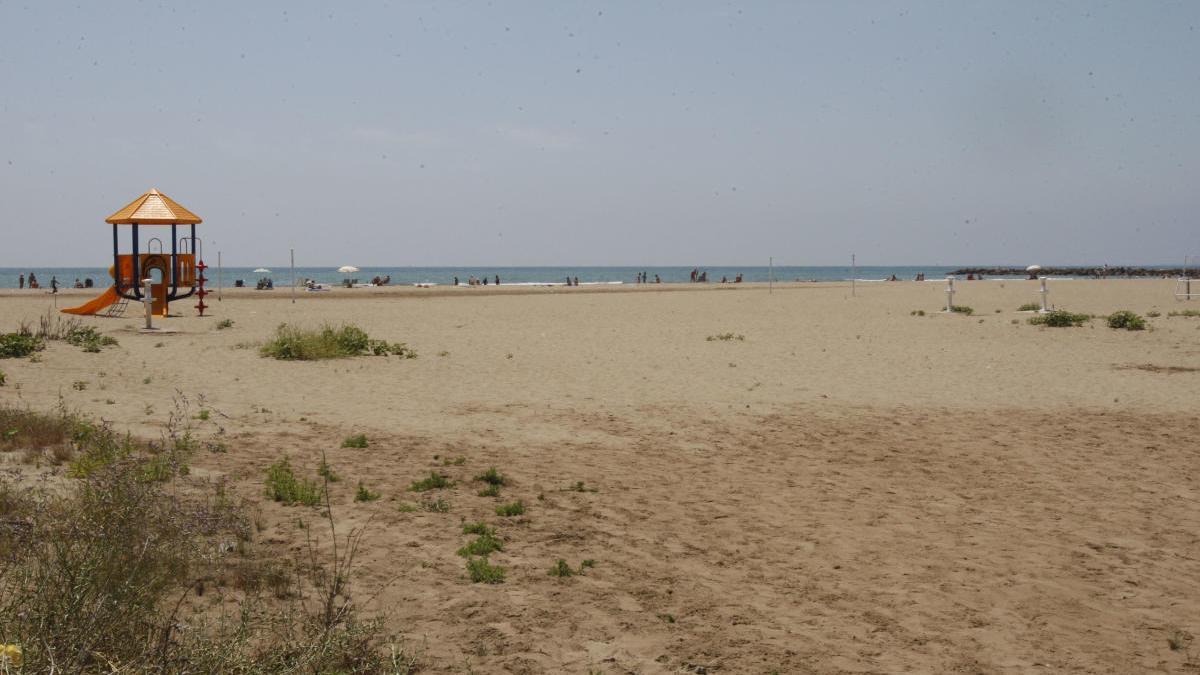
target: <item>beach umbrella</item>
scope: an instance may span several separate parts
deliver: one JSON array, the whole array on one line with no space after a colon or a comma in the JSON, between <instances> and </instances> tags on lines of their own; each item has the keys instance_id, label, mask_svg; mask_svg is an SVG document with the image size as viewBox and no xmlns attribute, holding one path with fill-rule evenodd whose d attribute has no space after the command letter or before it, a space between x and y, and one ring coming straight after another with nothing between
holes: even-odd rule
<instances>
[{"instance_id":1,"label":"beach umbrella","mask_svg":"<svg viewBox=\"0 0 1200 675\"><path fill-rule=\"evenodd\" d=\"M261 268L261 267L256 269L252 272L257 273L271 273L271 270L266 268Z\"/></svg>"},{"instance_id":2,"label":"beach umbrella","mask_svg":"<svg viewBox=\"0 0 1200 675\"><path fill-rule=\"evenodd\" d=\"M1043 268L1039 265L1035 264L1033 265L1029 265L1026 269L1027 272L1036 272L1041 270Z\"/></svg>"},{"instance_id":3,"label":"beach umbrella","mask_svg":"<svg viewBox=\"0 0 1200 675\"><path fill-rule=\"evenodd\" d=\"M337 272L344 274L348 274L355 273L360 271L360 269L354 266L347 265L338 268Z\"/></svg>"}]
</instances>

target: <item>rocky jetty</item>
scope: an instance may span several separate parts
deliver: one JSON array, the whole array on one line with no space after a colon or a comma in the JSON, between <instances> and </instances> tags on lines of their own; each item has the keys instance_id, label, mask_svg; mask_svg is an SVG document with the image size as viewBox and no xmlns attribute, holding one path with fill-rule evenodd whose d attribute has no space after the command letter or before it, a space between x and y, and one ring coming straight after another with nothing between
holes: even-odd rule
<instances>
[{"instance_id":1,"label":"rocky jetty","mask_svg":"<svg viewBox=\"0 0 1200 675\"><path fill-rule=\"evenodd\" d=\"M1132 278L1149 277L1176 278L1185 274L1182 268L1165 268L1130 266L1068 267L1044 266L1037 275L1106 278ZM1030 274L1025 268L1011 267L965 267L952 271L953 275L966 275L971 274L989 276L1026 276ZM1200 269L1189 267L1186 271L1188 278L1200 278Z\"/></svg>"}]
</instances>

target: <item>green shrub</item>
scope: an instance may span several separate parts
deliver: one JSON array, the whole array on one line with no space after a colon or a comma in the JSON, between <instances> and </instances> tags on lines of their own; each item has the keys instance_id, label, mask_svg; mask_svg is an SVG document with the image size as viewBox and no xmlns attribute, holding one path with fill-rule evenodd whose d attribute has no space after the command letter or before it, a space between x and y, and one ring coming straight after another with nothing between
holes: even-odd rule
<instances>
[{"instance_id":1,"label":"green shrub","mask_svg":"<svg viewBox=\"0 0 1200 675\"><path fill-rule=\"evenodd\" d=\"M99 334L93 326L75 326L67 331L63 339L70 344L81 347L83 351L95 353L100 352L103 346L113 346L119 344L115 338Z\"/></svg>"},{"instance_id":2,"label":"green shrub","mask_svg":"<svg viewBox=\"0 0 1200 675\"><path fill-rule=\"evenodd\" d=\"M495 509L496 514L500 516L507 517L519 516L525 513L526 508L521 499L510 503L498 505Z\"/></svg>"},{"instance_id":3,"label":"green shrub","mask_svg":"<svg viewBox=\"0 0 1200 675\"><path fill-rule=\"evenodd\" d=\"M265 484L267 498L289 505L300 504L307 506L315 506L320 504L322 500L322 490L313 480L297 478L294 473L286 456L268 468Z\"/></svg>"},{"instance_id":4,"label":"green shrub","mask_svg":"<svg viewBox=\"0 0 1200 675\"><path fill-rule=\"evenodd\" d=\"M201 409L198 414L198 419L201 421L208 421L210 418L210 411L207 409Z\"/></svg>"},{"instance_id":5,"label":"green shrub","mask_svg":"<svg viewBox=\"0 0 1200 675\"><path fill-rule=\"evenodd\" d=\"M429 477L421 480L415 481L410 485L410 491L417 492L421 492L449 487L453 484L446 475L441 474L431 471Z\"/></svg>"},{"instance_id":6,"label":"green shrub","mask_svg":"<svg viewBox=\"0 0 1200 675\"><path fill-rule=\"evenodd\" d=\"M339 482L341 478L332 468L324 458L318 465L317 474L328 482Z\"/></svg>"},{"instance_id":7,"label":"green shrub","mask_svg":"<svg viewBox=\"0 0 1200 675\"><path fill-rule=\"evenodd\" d=\"M28 334L16 333L0 334L0 358L19 358L27 356L44 349L44 342L40 339Z\"/></svg>"},{"instance_id":8,"label":"green shrub","mask_svg":"<svg viewBox=\"0 0 1200 675\"><path fill-rule=\"evenodd\" d=\"M479 522L463 524L463 534L488 535L494 535L495 531L494 528L490 527L480 520Z\"/></svg>"},{"instance_id":9,"label":"green shrub","mask_svg":"<svg viewBox=\"0 0 1200 675\"><path fill-rule=\"evenodd\" d=\"M486 556L494 551L503 551L503 541L490 533L480 534L480 535L463 547L458 550L457 554L463 557L478 556Z\"/></svg>"},{"instance_id":10,"label":"green shrub","mask_svg":"<svg viewBox=\"0 0 1200 675\"><path fill-rule=\"evenodd\" d=\"M714 335L709 335L706 339L706 341L745 341L744 335L728 332Z\"/></svg>"},{"instance_id":11,"label":"green shrub","mask_svg":"<svg viewBox=\"0 0 1200 675\"><path fill-rule=\"evenodd\" d=\"M485 472L475 477L475 480L487 483L493 486L502 486L506 484L506 480L504 476L498 472L495 467L491 467Z\"/></svg>"},{"instance_id":12,"label":"green shrub","mask_svg":"<svg viewBox=\"0 0 1200 675\"><path fill-rule=\"evenodd\" d=\"M950 308L951 312L963 314L969 316L974 314L974 309L968 306L952 305Z\"/></svg>"},{"instance_id":13,"label":"green shrub","mask_svg":"<svg viewBox=\"0 0 1200 675\"><path fill-rule=\"evenodd\" d=\"M219 330L230 328L234 325L234 321L231 319L225 318L227 319L223 319L216 324L216 328Z\"/></svg>"},{"instance_id":14,"label":"green shrub","mask_svg":"<svg viewBox=\"0 0 1200 675\"><path fill-rule=\"evenodd\" d=\"M499 497L501 493L500 486L493 484L482 489L478 492L478 496L485 497Z\"/></svg>"},{"instance_id":15,"label":"green shrub","mask_svg":"<svg viewBox=\"0 0 1200 675\"><path fill-rule=\"evenodd\" d=\"M426 511L436 513L447 513L452 509L450 504L447 500L440 498L436 499L422 501L421 508Z\"/></svg>"},{"instance_id":16,"label":"green shrub","mask_svg":"<svg viewBox=\"0 0 1200 675\"><path fill-rule=\"evenodd\" d=\"M468 574L472 582L477 583L497 584L503 582L505 577L505 572L502 567L491 565L486 557L469 558L466 563Z\"/></svg>"},{"instance_id":17,"label":"green shrub","mask_svg":"<svg viewBox=\"0 0 1200 675\"><path fill-rule=\"evenodd\" d=\"M1107 323L1110 328L1117 329L1122 329L1134 331L1144 330L1146 326L1145 320L1134 312L1126 310L1120 310L1112 314L1107 317Z\"/></svg>"},{"instance_id":18,"label":"green shrub","mask_svg":"<svg viewBox=\"0 0 1200 675\"><path fill-rule=\"evenodd\" d=\"M359 434L347 437L343 441L341 445L342 448L348 448L365 449L369 445L368 440L365 434Z\"/></svg>"},{"instance_id":19,"label":"green shrub","mask_svg":"<svg viewBox=\"0 0 1200 675\"><path fill-rule=\"evenodd\" d=\"M1018 307L1017 311L1023 312L1030 311L1038 311L1042 308L1039 303L1032 302L1028 302L1023 304Z\"/></svg>"},{"instance_id":20,"label":"green shrub","mask_svg":"<svg viewBox=\"0 0 1200 675\"><path fill-rule=\"evenodd\" d=\"M548 575L563 578L573 576L575 573L570 567L564 559L558 559L554 565L549 569Z\"/></svg>"},{"instance_id":21,"label":"green shrub","mask_svg":"<svg viewBox=\"0 0 1200 675\"><path fill-rule=\"evenodd\" d=\"M277 327L274 337L260 348L261 355L282 360L316 360L353 357L368 354L385 356L391 354L407 358L415 358L417 353L402 343L389 343L385 341L371 339L363 329L351 324L335 327L327 324L316 330L304 329L284 324Z\"/></svg>"},{"instance_id":22,"label":"green shrub","mask_svg":"<svg viewBox=\"0 0 1200 675\"><path fill-rule=\"evenodd\" d=\"M1048 313L1039 315L1029 318L1028 322L1033 325L1044 325L1050 327L1078 327L1092 318L1089 314L1076 314L1063 310L1054 310Z\"/></svg>"},{"instance_id":23,"label":"green shrub","mask_svg":"<svg viewBox=\"0 0 1200 675\"><path fill-rule=\"evenodd\" d=\"M377 500L380 498L380 493L371 491L360 481L357 488L354 499L355 502L369 502Z\"/></svg>"}]
</instances>

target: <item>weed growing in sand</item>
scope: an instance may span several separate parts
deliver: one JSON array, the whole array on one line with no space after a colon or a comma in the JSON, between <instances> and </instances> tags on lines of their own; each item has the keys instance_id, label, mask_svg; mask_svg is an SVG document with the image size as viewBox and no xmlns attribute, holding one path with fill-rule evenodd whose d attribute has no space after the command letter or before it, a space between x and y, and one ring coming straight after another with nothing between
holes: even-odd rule
<instances>
[{"instance_id":1,"label":"weed growing in sand","mask_svg":"<svg viewBox=\"0 0 1200 675\"><path fill-rule=\"evenodd\" d=\"M1077 314L1064 310L1053 310L1051 312L1032 317L1027 320L1032 325L1044 325L1050 327L1077 327L1082 326L1084 322L1089 321L1092 317L1086 314Z\"/></svg>"},{"instance_id":2,"label":"weed growing in sand","mask_svg":"<svg viewBox=\"0 0 1200 675\"><path fill-rule=\"evenodd\" d=\"M397 510L402 513L409 513L418 511L420 508L419 506L410 502L400 502L397 506Z\"/></svg>"},{"instance_id":3,"label":"weed growing in sand","mask_svg":"<svg viewBox=\"0 0 1200 675\"><path fill-rule=\"evenodd\" d=\"M581 493L586 492L598 492L598 488L594 487L587 487L583 481L577 481L568 488L567 489L568 491L579 492Z\"/></svg>"},{"instance_id":4,"label":"weed growing in sand","mask_svg":"<svg viewBox=\"0 0 1200 675\"><path fill-rule=\"evenodd\" d=\"M548 573L551 576L562 578L566 578L574 575L575 573L564 559L558 559L554 565L550 569Z\"/></svg>"},{"instance_id":5,"label":"weed growing in sand","mask_svg":"<svg viewBox=\"0 0 1200 675\"><path fill-rule=\"evenodd\" d=\"M343 441L341 445L342 448L350 448L365 449L369 445L368 440L365 434L359 434L347 437Z\"/></svg>"},{"instance_id":6,"label":"weed growing in sand","mask_svg":"<svg viewBox=\"0 0 1200 675\"><path fill-rule=\"evenodd\" d=\"M676 623L676 618L673 614L667 613L659 613L656 617L667 623L672 624Z\"/></svg>"},{"instance_id":7,"label":"weed growing in sand","mask_svg":"<svg viewBox=\"0 0 1200 675\"><path fill-rule=\"evenodd\" d=\"M452 459L450 458L446 458L442 461L443 466L463 466L466 462L466 457L461 456Z\"/></svg>"},{"instance_id":8,"label":"weed growing in sand","mask_svg":"<svg viewBox=\"0 0 1200 675\"><path fill-rule=\"evenodd\" d=\"M277 327L275 335L260 348L261 355L282 360L319 360L369 355L386 356L392 354L405 358L416 358L416 352L410 349L403 343L391 343L381 340L371 339L368 334L356 325L348 324L337 327L326 325L317 330L303 329L285 324Z\"/></svg>"},{"instance_id":9,"label":"weed growing in sand","mask_svg":"<svg viewBox=\"0 0 1200 675\"><path fill-rule=\"evenodd\" d=\"M438 352L438 356L441 357L448 357L450 356L450 352L445 350Z\"/></svg>"},{"instance_id":10,"label":"weed growing in sand","mask_svg":"<svg viewBox=\"0 0 1200 675\"><path fill-rule=\"evenodd\" d=\"M369 502L378 500L381 496L380 493L369 490L360 479L358 484L354 498L354 502Z\"/></svg>"},{"instance_id":11,"label":"weed growing in sand","mask_svg":"<svg viewBox=\"0 0 1200 675\"><path fill-rule=\"evenodd\" d=\"M581 562L580 569L580 574L585 569L590 569L596 567L596 561L593 559L586 559Z\"/></svg>"},{"instance_id":12,"label":"weed growing in sand","mask_svg":"<svg viewBox=\"0 0 1200 675\"><path fill-rule=\"evenodd\" d=\"M503 551L503 542L492 533L486 533L480 535L463 547L458 550L457 554L462 557L479 556L486 556L494 551Z\"/></svg>"},{"instance_id":13,"label":"weed growing in sand","mask_svg":"<svg viewBox=\"0 0 1200 675\"><path fill-rule=\"evenodd\" d=\"M478 492L478 496L485 497L499 497L501 493L500 490L500 485L492 484L482 489Z\"/></svg>"},{"instance_id":14,"label":"weed growing in sand","mask_svg":"<svg viewBox=\"0 0 1200 675\"><path fill-rule=\"evenodd\" d=\"M315 506L321 504L323 491L314 481L296 477L286 456L279 461L271 465L267 470L265 485L266 496L273 500L288 505L301 504L307 506Z\"/></svg>"},{"instance_id":15,"label":"weed growing in sand","mask_svg":"<svg viewBox=\"0 0 1200 675\"><path fill-rule=\"evenodd\" d=\"M1156 310L1151 310L1146 313L1146 317L1151 318L1157 318L1161 316L1160 312Z\"/></svg>"},{"instance_id":16,"label":"weed growing in sand","mask_svg":"<svg viewBox=\"0 0 1200 675\"><path fill-rule=\"evenodd\" d=\"M488 535L495 535L495 529L480 521L473 523L464 523L462 530L463 534Z\"/></svg>"},{"instance_id":17,"label":"weed growing in sand","mask_svg":"<svg viewBox=\"0 0 1200 675\"><path fill-rule=\"evenodd\" d=\"M227 319L223 319L216 324L216 329L221 330L230 328L234 325L234 321L231 319L225 318Z\"/></svg>"},{"instance_id":18,"label":"weed growing in sand","mask_svg":"<svg viewBox=\"0 0 1200 675\"><path fill-rule=\"evenodd\" d=\"M495 509L496 515L504 517L512 517L522 515L526 512L526 508L521 499L510 503L498 505Z\"/></svg>"},{"instance_id":19,"label":"weed growing in sand","mask_svg":"<svg viewBox=\"0 0 1200 675\"><path fill-rule=\"evenodd\" d=\"M201 421L208 421L210 418L210 411L207 409L201 409L198 414L198 419Z\"/></svg>"},{"instance_id":20,"label":"weed growing in sand","mask_svg":"<svg viewBox=\"0 0 1200 675\"><path fill-rule=\"evenodd\" d=\"M1110 328L1117 329L1123 329L1133 331L1138 331L1146 329L1146 322L1142 317L1131 311L1125 310L1120 310L1112 314L1107 317L1107 323Z\"/></svg>"},{"instance_id":21,"label":"weed growing in sand","mask_svg":"<svg viewBox=\"0 0 1200 675\"><path fill-rule=\"evenodd\" d=\"M952 305L950 308L951 312L965 314L963 315L970 316L974 314L974 309L968 306Z\"/></svg>"},{"instance_id":22,"label":"weed growing in sand","mask_svg":"<svg viewBox=\"0 0 1200 675\"><path fill-rule=\"evenodd\" d=\"M1173 311L1168 312L1168 317L1180 317L1191 318L1200 317L1200 310L1192 309L1185 309L1187 310Z\"/></svg>"},{"instance_id":23,"label":"weed growing in sand","mask_svg":"<svg viewBox=\"0 0 1200 675\"><path fill-rule=\"evenodd\" d=\"M436 499L426 500L421 503L422 510L434 513L448 513L451 509L451 505L447 500L440 498Z\"/></svg>"},{"instance_id":24,"label":"weed growing in sand","mask_svg":"<svg viewBox=\"0 0 1200 675\"><path fill-rule=\"evenodd\" d=\"M417 492L423 492L435 489L441 489L449 487L454 484L446 475L435 472L431 472L428 478L415 481L410 485L410 491Z\"/></svg>"},{"instance_id":25,"label":"weed growing in sand","mask_svg":"<svg viewBox=\"0 0 1200 675\"><path fill-rule=\"evenodd\" d=\"M1021 312L1032 311L1039 311L1041 307L1039 303L1033 302L1028 302L1023 304L1018 307L1017 311Z\"/></svg>"},{"instance_id":26,"label":"weed growing in sand","mask_svg":"<svg viewBox=\"0 0 1200 675\"><path fill-rule=\"evenodd\" d=\"M505 572L502 567L495 565L491 565L486 557L469 558L466 563L467 572L472 582L477 583L497 584L503 582L505 577Z\"/></svg>"},{"instance_id":27,"label":"weed growing in sand","mask_svg":"<svg viewBox=\"0 0 1200 675\"><path fill-rule=\"evenodd\" d=\"M72 388L77 391L85 391L88 386L88 381L77 380L72 383Z\"/></svg>"},{"instance_id":28,"label":"weed growing in sand","mask_svg":"<svg viewBox=\"0 0 1200 675\"><path fill-rule=\"evenodd\" d=\"M498 472L495 467L491 467L485 472L475 477L475 481L480 481L496 487L506 485L506 480L504 476Z\"/></svg>"},{"instance_id":29,"label":"weed growing in sand","mask_svg":"<svg viewBox=\"0 0 1200 675\"><path fill-rule=\"evenodd\" d=\"M709 335L706 339L706 341L723 341L727 342L732 341L744 341L745 339L744 335L729 332L712 335Z\"/></svg>"},{"instance_id":30,"label":"weed growing in sand","mask_svg":"<svg viewBox=\"0 0 1200 675\"><path fill-rule=\"evenodd\" d=\"M145 376L142 381L143 385L148 385L152 382L152 378L149 376Z\"/></svg>"},{"instance_id":31,"label":"weed growing in sand","mask_svg":"<svg viewBox=\"0 0 1200 675\"><path fill-rule=\"evenodd\" d=\"M0 358L19 358L27 356L44 349L44 342L34 336L18 333L0 334Z\"/></svg>"},{"instance_id":32,"label":"weed growing in sand","mask_svg":"<svg viewBox=\"0 0 1200 675\"><path fill-rule=\"evenodd\" d=\"M926 314L925 310L921 309L923 310L914 310L910 311L910 316L925 316Z\"/></svg>"},{"instance_id":33,"label":"weed growing in sand","mask_svg":"<svg viewBox=\"0 0 1200 675\"><path fill-rule=\"evenodd\" d=\"M99 353L104 346L114 346L119 343L115 338L99 334L93 326L78 326L68 330L63 339L70 344L81 347L86 352Z\"/></svg>"},{"instance_id":34,"label":"weed growing in sand","mask_svg":"<svg viewBox=\"0 0 1200 675\"><path fill-rule=\"evenodd\" d=\"M1167 639L1169 648L1173 651L1179 651L1186 650L1194 637L1188 632L1178 628L1172 630Z\"/></svg>"},{"instance_id":35,"label":"weed growing in sand","mask_svg":"<svg viewBox=\"0 0 1200 675\"><path fill-rule=\"evenodd\" d=\"M0 370L0 386L5 386L6 382L6 376L4 372Z\"/></svg>"},{"instance_id":36,"label":"weed growing in sand","mask_svg":"<svg viewBox=\"0 0 1200 675\"><path fill-rule=\"evenodd\" d=\"M325 480L332 483L335 482L339 482L341 478L332 468L325 459L322 459L318 466L317 474Z\"/></svg>"}]
</instances>

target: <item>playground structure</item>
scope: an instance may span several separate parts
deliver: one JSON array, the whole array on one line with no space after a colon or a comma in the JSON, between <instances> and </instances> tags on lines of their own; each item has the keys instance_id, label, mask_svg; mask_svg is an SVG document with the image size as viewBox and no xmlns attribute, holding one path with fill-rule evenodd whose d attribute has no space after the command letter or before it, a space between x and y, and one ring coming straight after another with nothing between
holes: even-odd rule
<instances>
[{"instance_id":1,"label":"playground structure","mask_svg":"<svg viewBox=\"0 0 1200 675\"><path fill-rule=\"evenodd\" d=\"M1183 265L1180 275L1177 280L1175 289L1174 296L1177 301L1185 300L1189 301L1194 298L1200 298L1200 283L1197 284L1199 290L1193 291L1192 285L1193 275L1188 266L1189 262L1189 257L1185 256ZM1197 260L1197 257L1190 257L1193 263Z\"/></svg>"},{"instance_id":2,"label":"playground structure","mask_svg":"<svg viewBox=\"0 0 1200 675\"><path fill-rule=\"evenodd\" d=\"M209 292L204 288L206 267L198 254L199 240L196 235L196 225L202 222L201 218L157 190L151 189L106 219L112 226L113 265L110 269L114 284L100 296L78 307L63 309L65 313L91 315L102 314L112 306L130 301L141 302L150 297L152 314L164 317L168 316L169 302L197 295L199 300L195 307L202 317L207 306L203 299ZM146 252L140 250L140 226L170 226L170 250L166 250L161 239L152 236L146 243ZM130 226L130 252L122 253L120 228L123 224ZM180 237L179 225L189 226L189 231ZM150 279L148 295L142 284L146 279Z\"/></svg>"}]
</instances>

